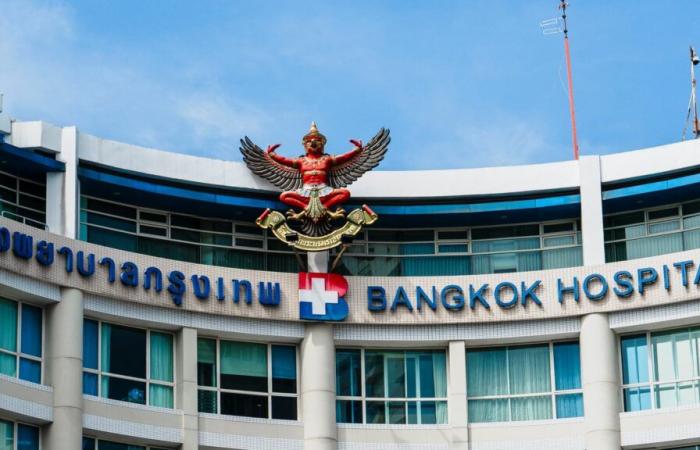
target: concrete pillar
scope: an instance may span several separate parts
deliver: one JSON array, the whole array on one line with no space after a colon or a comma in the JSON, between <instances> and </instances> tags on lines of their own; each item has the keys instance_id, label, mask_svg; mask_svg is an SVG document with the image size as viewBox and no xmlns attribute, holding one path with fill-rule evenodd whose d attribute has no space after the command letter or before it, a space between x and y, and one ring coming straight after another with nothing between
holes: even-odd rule
<instances>
[{"instance_id":1,"label":"concrete pillar","mask_svg":"<svg viewBox=\"0 0 700 450\"><path fill-rule=\"evenodd\" d=\"M465 345L464 341L451 341L449 345L448 410L448 421L451 431L451 437L450 450L468 450L469 437L467 407L466 384L466 362Z\"/></svg>"},{"instance_id":2,"label":"concrete pillar","mask_svg":"<svg viewBox=\"0 0 700 450\"><path fill-rule=\"evenodd\" d=\"M78 238L79 190L77 170L78 160L77 140L78 133L76 127L66 127L62 129L61 142L61 150L56 159L65 163L65 172L47 172L46 197L46 220L49 231L74 239Z\"/></svg>"},{"instance_id":3,"label":"concrete pillar","mask_svg":"<svg viewBox=\"0 0 700 450\"><path fill-rule=\"evenodd\" d=\"M304 423L304 450L335 450L337 446L335 365L335 348L332 323L306 323L305 328L305 335L301 345L301 389L302 419ZM324 273L328 271L328 265L329 253L325 252L308 252L308 272L315 272Z\"/></svg>"},{"instance_id":4,"label":"concrete pillar","mask_svg":"<svg viewBox=\"0 0 700 450\"><path fill-rule=\"evenodd\" d=\"M617 341L613 332L610 328L607 315L597 313L583 316L580 337L582 381L585 419L585 448L592 450L620 450L621 444L619 412L620 414L620 384L618 372L617 351Z\"/></svg>"},{"instance_id":5,"label":"concrete pillar","mask_svg":"<svg viewBox=\"0 0 700 450\"><path fill-rule=\"evenodd\" d=\"M183 442L181 450L197 450L199 443L198 393L197 368L197 329L183 328L177 333L176 342L176 365L177 369L176 378L176 408L183 410Z\"/></svg>"},{"instance_id":6,"label":"concrete pillar","mask_svg":"<svg viewBox=\"0 0 700 450\"><path fill-rule=\"evenodd\" d=\"M596 265L605 263L605 255L603 223L600 156L582 156L579 161L581 207L583 250L583 265Z\"/></svg>"},{"instance_id":7,"label":"concrete pillar","mask_svg":"<svg viewBox=\"0 0 700 450\"><path fill-rule=\"evenodd\" d=\"M46 450L78 449L82 447L82 421L83 407L82 384L83 354L83 295L81 291L73 288L61 288L61 302L47 307L47 329L46 384L53 386L54 403L53 407L54 421L44 429L43 445Z\"/></svg>"}]
</instances>

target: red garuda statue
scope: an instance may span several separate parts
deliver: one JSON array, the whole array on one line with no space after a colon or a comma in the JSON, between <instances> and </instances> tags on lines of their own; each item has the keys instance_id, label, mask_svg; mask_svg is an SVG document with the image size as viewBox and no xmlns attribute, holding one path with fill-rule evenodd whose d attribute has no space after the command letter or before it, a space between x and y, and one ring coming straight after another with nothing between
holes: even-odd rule
<instances>
[{"instance_id":1,"label":"red garuda statue","mask_svg":"<svg viewBox=\"0 0 700 450\"><path fill-rule=\"evenodd\" d=\"M303 137L302 143L307 153L296 158L289 158L278 154L274 151L281 145L270 145L265 152L247 137L241 140L241 150L244 161L253 173L266 179L285 191L279 196L282 202L300 210L290 209L286 214L288 219L299 223L300 231L310 236L318 237L332 229L332 221L345 218L345 211L338 206L350 198L350 192L345 187L358 179L361 175L377 166L386 153L390 141L389 130L383 128L364 146L360 140L349 140L356 147L349 152L339 155L329 155L324 152L326 137L318 131L316 124L312 123L310 131Z\"/></svg>"}]
</instances>

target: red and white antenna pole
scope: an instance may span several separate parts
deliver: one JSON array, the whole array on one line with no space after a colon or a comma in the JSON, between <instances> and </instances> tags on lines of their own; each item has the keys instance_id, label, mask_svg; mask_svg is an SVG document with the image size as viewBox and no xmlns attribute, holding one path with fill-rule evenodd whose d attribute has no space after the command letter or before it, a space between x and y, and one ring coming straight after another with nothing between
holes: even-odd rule
<instances>
[{"instance_id":1,"label":"red and white antenna pole","mask_svg":"<svg viewBox=\"0 0 700 450\"><path fill-rule=\"evenodd\" d=\"M564 42L567 70L568 90L569 106L571 122L573 151L574 159L579 160L579 149L578 145L574 98L570 50L568 35L567 20L566 10L568 5L565 0L562 0L559 7L562 12L562 17Z\"/></svg>"}]
</instances>

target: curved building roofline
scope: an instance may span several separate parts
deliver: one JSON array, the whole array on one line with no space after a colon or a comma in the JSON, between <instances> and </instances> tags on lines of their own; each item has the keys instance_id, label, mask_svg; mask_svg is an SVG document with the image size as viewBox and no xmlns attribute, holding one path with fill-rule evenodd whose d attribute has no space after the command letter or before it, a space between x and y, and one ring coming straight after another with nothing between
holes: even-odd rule
<instances>
[{"instance_id":1,"label":"curved building roofline","mask_svg":"<svg viewBox=\"0 0 700 450\"><path fill-rule=\"evenodd\" d=\"M398 199L501 196L578 190L580 183L579 161L561 161L539 164L462 169L395 171L376 170L368 173L352 185L353 196L361 198L390 198ZM148 148L109 140L78 132L77 143L78 158L82 161L133 174L204 186L274 193L278 191L274 186L252 174L242 162L226 161ZM700 141L686 141L656 147L598 156L585 156L581 158L600 158L601 181L606 184L637 180L685 170L700 166ZM6 140L16 147L39 148L46 151L60 153L61 128L42 122L12 122L12 132ZM232 142L232 157L237 151L237 143Z\"/></svg>"}]
</instances>

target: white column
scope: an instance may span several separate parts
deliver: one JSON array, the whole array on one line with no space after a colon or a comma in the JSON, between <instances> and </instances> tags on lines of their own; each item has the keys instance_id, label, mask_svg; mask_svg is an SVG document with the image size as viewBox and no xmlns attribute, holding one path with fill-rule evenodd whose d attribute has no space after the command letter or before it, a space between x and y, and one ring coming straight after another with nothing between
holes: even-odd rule
<instances>
[{"instance_id":1,"label":"white column","mask_svg":"<svg viewBox=\"0 0 700 450\"><path fill-rule=\"evenodd\" d=\"M449 347L448 421L451 431L451 437L450 450L468 450L469 437L467 409L466 384L466 362L465 345L464 341L451 341Z\"/></svg>"},{"instance_id":2,"label":"white column","mask_svg":"<svg viewBox=\"0 0 700 450\"><path fill-rule=\"evenodd\" d=\"M78 162L77 137L78 133L76 127L66 127L62 129L61 150L57 155L57 159L65 163L65 172L51 172L47 174L46 197L46 220L50 231L74 239L78 237L79 191L77 169Z\"/></svg>"},{"instance_id":3,"label":"white column","mask_svg":"<svg viewBox=\"0 0 700 450\"><path fill-rule=\"evenodd\" d=\"M54 403L53 408L54 421L44 429L43 446L48 450L78 449L82 447L82 420L83 408L82 385L83 353L83 295L81 291L73 288L62 288L60 302L46 308L47 329L46 375L46 384L53 386Z\"/></svg>"},{"instance_id":4,"label":"white column","mask_svg":"<svg viewBox=\"0 0 700 450\"><path fill-rule=\"evenodd\" d=\"M333 326L329 323L306 323L305 328L305 335L301 345L301 391L302 417L304 424L304 450L335 450L337 446L337 430L335 408L336 399L335 384L335 347L333 335ZM328 271L328 263L329 253L325 252L308 252L308 271L324 273Z\"/></svg>"},{"instance_id":5,"label":"white column","mask_svg":"<svg viewBox=\"0 0 700 450\"><path fill-rule=\"evenodd\" d=\"M183 442L181 450L197 450L199 446L199 419L198 415L197 346L197 330L190 328L182 328L177 335L177 348L176 352L177 358L176 364L177 370L176 376L177 386L176 394L177 408L183 410Z\"/></svg>"},{"instance_id":6,"label":"white column","mask_svg":"<svg viewBox=\"0 0 700 450\"><path fill-rule=\"evenodd\" d=\"M617 367L617 343L615 335L609 326L608 317L604 314L596 313L583 316L580 337L581 361L585 422L585 448L593 450L619 450L621 445L619 411L620 413L620 385Z\"/></svg>"},{"instance_id":7,"label":"white column","mask_svg":"<svg viewBox=\"0 0 700 450\"><path fill-rule=\"evenodd\" d=\"M582 156L579 162L582 232L583 246L583 259L584 265L596 265L605 263L605 254L603 225L600 156Z\"/></svg>"}]
</instances>

